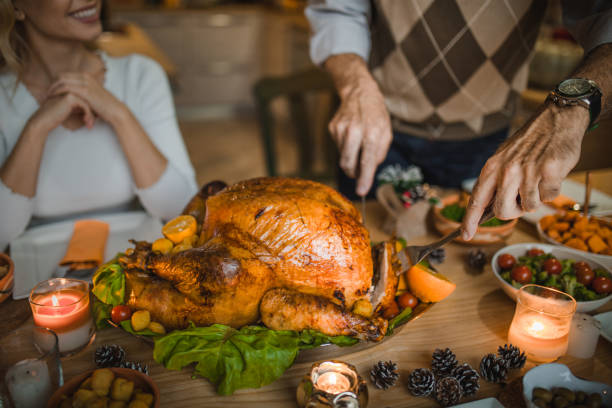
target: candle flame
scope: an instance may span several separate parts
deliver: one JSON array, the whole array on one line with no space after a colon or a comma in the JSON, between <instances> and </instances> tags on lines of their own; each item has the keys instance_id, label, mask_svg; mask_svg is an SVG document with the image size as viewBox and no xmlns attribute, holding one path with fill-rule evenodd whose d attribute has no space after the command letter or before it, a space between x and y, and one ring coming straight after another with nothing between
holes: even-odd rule
<instances>
[{"instance_id":1,"label":"candle flame","mask_svg":"<svg viewBox=\"0 0 612 408\"><path fill-rule=\"evenodd\" d=\"M58 300L56 296L57 295L52 295L52 305L57 307L58 306L60 305Z\"/></svg>"},{"instance_id":2,"label":"candle flame","mask_svg":"<svg viewBox=\"0 0 612 408\"><path fill-rule=\"evenodd\" d=\"M538 333L540 332L544 329L544 325L543 323L538 321L534 321L530 327L529 330L532 332Z\"/></svg>"}]
</instances>

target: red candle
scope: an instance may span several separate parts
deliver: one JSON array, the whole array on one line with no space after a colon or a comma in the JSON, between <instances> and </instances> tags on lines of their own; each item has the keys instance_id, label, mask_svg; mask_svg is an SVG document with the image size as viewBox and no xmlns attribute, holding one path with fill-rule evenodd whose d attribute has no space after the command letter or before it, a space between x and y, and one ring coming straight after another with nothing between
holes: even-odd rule
<instances>
[{"instance_id":1,"label":"red candle","mask_svg":"<svg viewBox=\"0 0 612 408\"><path fill-rule=\"evenodd\" d=\"M58 335L60 353L67 354L77 351L89 343L94 332L93 320L91 315L90 308L88 284L82 281L67 279L55 279L43 282L35 287L30 296L30 304L32 309L34 322L37 326L51 329Z\"/></svg>"}]
</instances>

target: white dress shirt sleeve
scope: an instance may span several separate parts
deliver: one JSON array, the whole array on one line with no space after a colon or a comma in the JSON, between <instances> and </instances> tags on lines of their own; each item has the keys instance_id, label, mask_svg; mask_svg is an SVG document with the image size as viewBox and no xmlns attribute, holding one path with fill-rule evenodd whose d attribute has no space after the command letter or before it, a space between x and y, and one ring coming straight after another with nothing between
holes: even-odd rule
<instances>
[{"instance_id":1,"label":"white dress shirt sleeve","mask_svg":"<svg viewBox=\"0 0 612 408\"><path fill-rule=\"evenodd\" d=\"M305 13L311 25L312 35L310 42L310 56L315 64L322 65L330 56L347 53L357 54L367 61L369 57L371 46L369 23L371 16L371 8L369 0L310 0L306 8Z\"/></svg>"}]
</instances>

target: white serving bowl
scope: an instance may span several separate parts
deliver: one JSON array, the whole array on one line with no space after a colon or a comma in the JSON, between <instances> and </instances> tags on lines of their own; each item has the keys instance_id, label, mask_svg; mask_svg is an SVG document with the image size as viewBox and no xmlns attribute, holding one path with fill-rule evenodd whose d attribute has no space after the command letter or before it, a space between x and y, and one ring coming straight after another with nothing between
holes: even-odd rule
<instances>
[{"instance_id":1,"label":"white serving bowl","mask_svg":"<svg viewBox=\"0 0 612 408\"><path fill-rule=\"evenodd\" d=\"M491 263L494 275L499 282L501 287L508 296L516 301L518 290L513 286L504 280L500 275L501 269L498 265L497 260L500 255L507 253L512 255L516 258L524 256L529 249L536 248L540 249L547 253L552 253L557 259L572 259L575 261L583 261L590 265L592 269L601 268L605 269L610 274L610 269L602 264L595 261L590 257L586 256L584 252L563 247L556 245L552 245L537 243L521 243L505 247L496 252L492 258ZM576 311L582 313L592 311L599 308L612 299L612 293L606 297L601 299L590 301L577 301L577 306Z\"/></svg>"},{"instance_id":2,"label":"white serving bowl","mask_svg":"<svg viewBox=\"0 0 612 408\"><path fill-rule=\"evenodd\" d=\"M612 406L612 386L601 383L583 380L575 377L566 365L555 363L538 365L527 372L523 378L523 397L528 408L538 408L531 402L533 389L538 387L550 390L553 388L564 387L573 391L582 391L588 394L596 393L600 393L602 397L603 406L607 407Z\"/></svg>"},{"instance_id":3,"label":"white serving bowl","mask_svg":"<svg viewBox=\"0 0 612 408\"><path fill-rule=\"evenodd\" d=\"M601 264L608 268L612 268L612 255L603 255L571 248L567 246L560 242L556 241L548 236L542 229L540 225L539 219L536 226L540 238L549 243L553 245L558 246L565 248L570 249L579 253Z\"/></svg>"}]
</instances>

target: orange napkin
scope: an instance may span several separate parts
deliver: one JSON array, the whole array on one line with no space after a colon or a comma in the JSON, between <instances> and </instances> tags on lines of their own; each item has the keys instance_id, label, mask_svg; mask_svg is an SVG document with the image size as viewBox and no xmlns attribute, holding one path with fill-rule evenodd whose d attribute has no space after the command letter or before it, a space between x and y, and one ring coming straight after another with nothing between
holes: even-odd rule
<instances>
[{"instance_id":1,"label":"orange napkin","mask_svg":"<svg viewBox=\"0 0 612 408\"><path fill-rule=\"evenodd\" d=\"M72 236L63 259L59 262L61 266L71 266L71 269L79 269L99 266L103 261L106 243L109 232L109 225L105 222L94 220L80 220L75 222Z\"/></svg>"}]
</instances>

